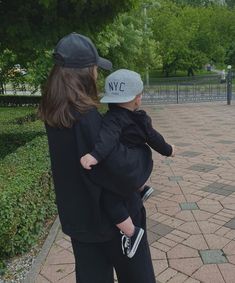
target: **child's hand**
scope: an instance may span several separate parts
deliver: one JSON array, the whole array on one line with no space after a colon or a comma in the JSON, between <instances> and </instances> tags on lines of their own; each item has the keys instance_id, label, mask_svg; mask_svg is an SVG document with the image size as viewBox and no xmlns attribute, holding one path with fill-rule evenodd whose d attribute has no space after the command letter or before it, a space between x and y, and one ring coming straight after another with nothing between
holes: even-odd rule
<instances>
[{"instance_id":1,"label":"child's hand","mask_svg":"<svg viewBox=\"0 0 235 283\"><path fill-rule=\"evenodd\" d=\"M95 165L99 162L92 156L93 155L88 154L84 155L82 158L81 156L80 162L83 167L84 168L88 170L90 170L93 168L90 166Z\"/></svg>"},{"instance_id":2,"label":"child's hand","mask_svg":"<svg viewBox=\"0 0 235 283\"><path fill-rule=\"evenodd\" d=\"M171 157L174 157L176 152L175 145L171 145L172 147L172 152Z\"/></svg>"}]
</instances>

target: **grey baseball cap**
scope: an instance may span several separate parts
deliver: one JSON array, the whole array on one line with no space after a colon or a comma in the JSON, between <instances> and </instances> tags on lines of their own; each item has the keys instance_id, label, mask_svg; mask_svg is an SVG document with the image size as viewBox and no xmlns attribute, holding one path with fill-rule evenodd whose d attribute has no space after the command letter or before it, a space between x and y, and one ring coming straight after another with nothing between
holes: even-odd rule
<instances>
[{"instance_id":1,"label":"grey baseball cap","mask_svg":"<svg viewBox=\"0 0 235 283\"><path fill-rule=\"evenodd\" d=\"M108 60L99 56L98 52L95 46L91 40L87 37L77 33L73 32L73 33L67 35L62 38L57 44L54 50L53 56L55 64L63 67L72 68L83 68L90 67L96 65L104 69L108 70L112 70L112 63Z\"/></svg>"},{"instance_id":2,"label":"grey baseball cap","mask_svg":"<svg viewBox=\"0 0 235 283\"><path fill-rule=\"evenodd\" d=\"M143 92L143 82L139 74L133 71L125 69L121 69L114 72L107 77L105 81L105 93L103 97L100 101L102 103L123 103L132 101L136 96L137 95Z\"/></svg>"}]
</instances>

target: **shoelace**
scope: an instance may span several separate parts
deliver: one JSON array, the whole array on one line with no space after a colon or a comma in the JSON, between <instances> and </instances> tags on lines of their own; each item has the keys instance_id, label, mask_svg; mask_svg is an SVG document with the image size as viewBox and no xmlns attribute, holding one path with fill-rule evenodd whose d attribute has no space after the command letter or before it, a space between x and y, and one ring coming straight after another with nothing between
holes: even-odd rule
<instances>
[{"instance_id":1,"label":"shoelace","mask_svg":"<svg viewBox=\"0 0 235 283\"><path fill-rule=\"evenodd\" d=\"M126 255L125 248L128 248L130 245L130 238L123 234L122 239L121 238L122 242L121 240L122 251L124 255Z\"/></svg>"}]
</instances>

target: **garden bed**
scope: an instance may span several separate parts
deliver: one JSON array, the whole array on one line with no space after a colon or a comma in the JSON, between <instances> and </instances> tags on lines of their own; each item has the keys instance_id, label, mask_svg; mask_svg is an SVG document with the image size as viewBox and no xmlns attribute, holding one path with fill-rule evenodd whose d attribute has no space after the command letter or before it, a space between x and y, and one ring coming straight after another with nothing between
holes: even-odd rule
<instances>
[{"instance_id":1,"label":"garden bed","mask_svg":"<svg viewBox=\"0 0 235 283\"><path fill-rule=\"evenodd\" d=\"M35 119L35 109L15 108L17 109L0 108L0 122L2 126L0 132L1 149L0 152L0 199L1 203L0 218L0 271L1 273L0 278L15 280L12 266L23 265L21 263L29 264L30 259L37 253L38 248L45 237L50 226L52 220L56 214L56 210L52 179L50 171L50 164L47 141L44 128L43 123Z\"/></svg>"}]
</instances>

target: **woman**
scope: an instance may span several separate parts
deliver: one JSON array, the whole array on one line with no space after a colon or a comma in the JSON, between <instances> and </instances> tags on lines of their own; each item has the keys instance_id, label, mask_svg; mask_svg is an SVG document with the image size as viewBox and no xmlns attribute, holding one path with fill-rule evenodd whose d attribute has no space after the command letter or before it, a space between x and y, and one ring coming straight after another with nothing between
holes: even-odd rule
<instances>
[{"instance_id":1,"label":"woman","mask_svg":"<svg viewBox=\"0 0 235 283\"><path fill-rule=\"evenodd\" d=\"M137 149L129 149L120 144L116 146L108 158L90 171L84 170L80 163L80 158L93 149L103 119L96 109L97 103L97 90L96 86L97 68L111 69L112 65L109 61L99 56L97 51L90 39L76 33L72 33L61 39L55 48L54 57L55 65L50 73L39 109L39 113L46 126L58 210L63 232L70 236L75 257L77 283L113 283L113 266L116 271L119 283L151 283L155 282L154 274L148 245L145 232L137 252L131 260L123 255L120 240L120 233L111 223L106 214L102 202L102 190L107 189L126 198L126 205L135 225L146 229L146 222L145 211L139 195L136 191L140 186L144 184L152 169L151 153L148 147L144 146Z\"/></svg>"}]
</instances>

